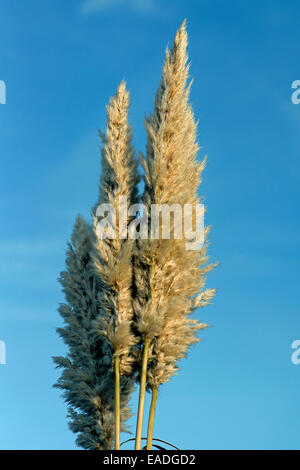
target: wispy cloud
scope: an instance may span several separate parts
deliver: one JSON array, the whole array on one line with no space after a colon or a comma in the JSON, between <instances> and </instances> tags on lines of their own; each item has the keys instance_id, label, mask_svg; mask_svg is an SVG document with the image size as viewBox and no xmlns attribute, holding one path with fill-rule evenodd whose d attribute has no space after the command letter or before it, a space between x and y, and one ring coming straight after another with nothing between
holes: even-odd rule
<instances>
[{"instance_id":1,"label":"wispy cloud","mask_svg":"<svg viewBox=\"0 0 300 470\"><path fill-rule=\"evenodd\" d=\"M138 13L144 14L154 10L155 6L155 0L84 0L81 9L83 13L88 14L97 12L103 10L120 6L127 6L131 10Z\"/></svg>"}]
</instances>

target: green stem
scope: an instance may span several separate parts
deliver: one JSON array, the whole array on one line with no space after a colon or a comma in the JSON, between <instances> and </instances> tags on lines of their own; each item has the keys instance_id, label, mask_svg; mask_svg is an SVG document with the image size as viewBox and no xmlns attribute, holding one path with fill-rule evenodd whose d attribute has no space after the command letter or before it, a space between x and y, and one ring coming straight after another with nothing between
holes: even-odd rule
<instances>
[{"instance_id":1,"label":"green stem","mask_svg":"<svg viewBox=\"0 0 300 470\"><path fill-rule=\"evenodd\" d=\"M150 409L149 416L148 424L147 443L147 450L151 450L152 448L153 431L155 412L156 407L158 392L158 387L153 387L152 390L152 396Z\"/></svg>"},{"instance_id":2,"label":"green stem","mask_svg":"<svg viewBox=\"0 0 300 470\"><path fill-rule=\"evenodd\" d=\"M120 449L120 367L119 358L118 355L115 359L115 449L118 450Z\"/></svg>"},{"instance_id":3,"label":"green stem","mask_svg":"<svg viewBox=\"0 0 300 470\"><path fill-rule=\"evenodd\" d=\"M149 340L147 337L145 340L143 351L142 371L140 383L139 401L136 432L135 450L140 450L141 444L141 440L143 420L144 405L145 397L146 384L147 374L148 352Z\"/></svg>"}]
</instances>

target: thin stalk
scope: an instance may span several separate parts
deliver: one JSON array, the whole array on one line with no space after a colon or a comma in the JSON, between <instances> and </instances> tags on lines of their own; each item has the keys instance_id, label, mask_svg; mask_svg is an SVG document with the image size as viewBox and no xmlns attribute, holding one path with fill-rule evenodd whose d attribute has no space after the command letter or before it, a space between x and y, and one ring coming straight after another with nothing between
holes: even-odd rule
<instances>
[{"instance_id":1,"label":"thin stalk","mask_svg":"<svg viewBox=\"0 0 300 470\"><path fill-rule=\"evenodd\" d=\"M145 340L143 351L142 369L140 385L139 400L138 412L137 421L136 433L135 450L140 450L141 444L141 440L143 420L144 405L145 397L146 384L147 374L148 352L149 340L147 337Z\"/></svg>"},{"instance_id":2,"label":"thin stalk","mask_svg":"<svg viewBox=\"0 0 300 470\"><path fill-rule=\"evenodd\" d=\"M115 448L116 450L120 450L120 371L119 358L118 355L115 359Z\"/></svg>"},{"instance_id":3,"label":"thin stalk","mask_svg":"<svg viewBox=\"0 0 300 470\"><path fill-rule=\"evenodd\" d=\"M153 387L152 390L152 396L150 409L149 416L148 424L147 443L147 450L151 450L152 448L153 431L155 412L156 407L158 392L158 387Z\"/></svg>"}]
</instances>

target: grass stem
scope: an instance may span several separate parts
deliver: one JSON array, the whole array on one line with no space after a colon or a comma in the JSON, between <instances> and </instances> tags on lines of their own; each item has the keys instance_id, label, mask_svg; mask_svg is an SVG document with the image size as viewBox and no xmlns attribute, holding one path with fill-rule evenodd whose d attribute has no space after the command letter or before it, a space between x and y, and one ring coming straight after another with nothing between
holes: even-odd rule
<instances>
[{"instance_id":1,"label":"grass stem","mask_svg":"<svg viewBox=\"0 0 300 470\"><path fill-rule=\"evenodd\" d=\"M153 431L155 412L156 407L158 392L158 387L153 387L152 390L152 396L150 409L149 416L148 424L147 443L147 450L151 450L152 448Z\"/></svg>"},{"instance_id":2,"label":"grass stem","mask_svg":"<svg viewBox=\"0 0 300 470\"><path fill-rule=\"evenodd\" d=\"M139 402L138 409L137 424L136 431L135 450L140 450L141 444L141 440L143 421L144 406L146 386L147 374L148 354L149 340L147 337L144 344L143 351L142 370L140 383Z\"/></svg>"},{"instance_id":3,"label":"grass stem","mask_svg":"<svg viewBox=\"0 0 300 470\"><path fill-rule=\"evenodd\" d=\"M115 359L115 448L116 450L120 450L120 369L119 358L118 355Z\"/></svg>"}]
</instances>

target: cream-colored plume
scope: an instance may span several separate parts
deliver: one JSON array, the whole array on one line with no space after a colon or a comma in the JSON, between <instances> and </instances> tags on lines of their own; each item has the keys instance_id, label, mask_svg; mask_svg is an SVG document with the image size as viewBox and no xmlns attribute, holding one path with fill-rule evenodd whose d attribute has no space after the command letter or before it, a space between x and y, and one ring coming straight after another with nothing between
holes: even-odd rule
<instances>
[{"instance_id":1,"label":"cream-colored plume","mask_svg":"<svg viewBox=\"0 0 300 470\"><path fill-rule=\"evenodd\" d=\"M137 317L137 327L143 337L150 339L150 354L147 380L150 387L157 387L161 384L168 381L178 368L178 361L185 356L189 347L198 340L196 332L209 326L189 316L197 306L202 305L213 297L214 290L204 292L205 276L216 265L207 265L207 240L208 228L205 228L205 244L199 251L187 250L185 236L181 239L162 239L161 234L159 240L138 240L136 253L135 274L138 295L134 303ZM195 205L201 202L197 192L205 162L205 158L200 164L196 159L199 148L196 141L196 126L192 108L189 102L190 85L187 85L189 65L187 65L187 35L185 21L176 34L172 49L166 53L161 82L156 95L154 111L146 120L146 126L148 137L146 158L141 157L145 175L145 189L142 202L150 209L151 204L179 204L183 210L184 203ZM201 291L200 297L194 302L194 297ZM195 211L192 220L195 222Z\"/></svg>"},{"instance_id":2,"label":"cream-colored plume","mask_svg":"<svg viewBox=\"0 0 300 470\"><path fill-rule=\"evenodd\" d=\"M121 375L130 373L133 360L131 350L136 343L136 339L132 331L133 308L132 303L132 254L133 240L120 238L120 232L119 220L125 217L124 225L128 226L129 220L126 215L130 205L136 202L138 177L137 172L137 163L131 143L131 129L128 123L129 93L126 89L125 83L123 81L118 88L116 95L110 99L107 109L107 122L106 135L100 134L103 143L102 154L102 169L98 205L109 203L115 211L116 221L114 228L116 232L116 238L102 238L98 236L93 254L95 271L106 287L100 300L103 310L103 319L99 318L99 322L95 324L95 328L108 339L114 352L114 357L119 357ZM95 233L100 219L96 214L96 206L93 216ZM120 203L126 197L126 203L120 211Z\"/></svg>"}]
</instances>

